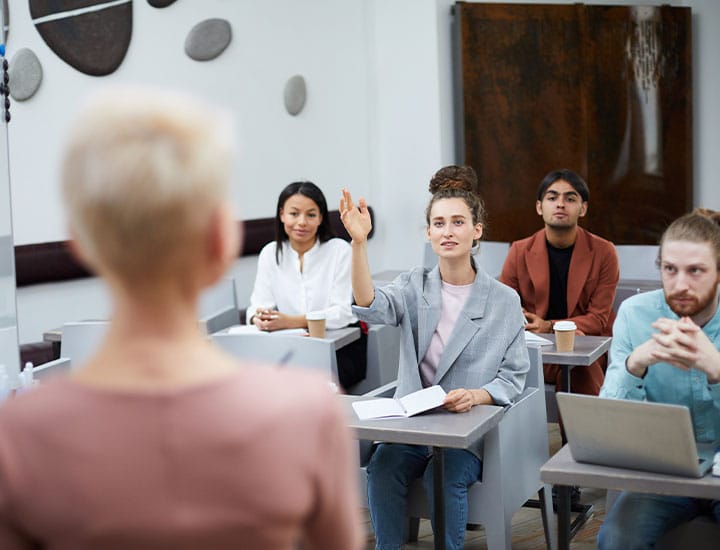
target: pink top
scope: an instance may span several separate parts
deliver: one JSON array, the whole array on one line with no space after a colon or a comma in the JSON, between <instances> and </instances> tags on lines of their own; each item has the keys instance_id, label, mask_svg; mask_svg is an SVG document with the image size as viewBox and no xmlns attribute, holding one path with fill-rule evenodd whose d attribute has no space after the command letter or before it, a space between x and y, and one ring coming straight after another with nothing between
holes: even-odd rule
<instances>
[{"instance_id":1,"label":"pink top","mask_svg":"<svg viewBox=\"0 0 720 550\"><path fill-rule=\"evenodd\" d=\"M362 536L357 495L357 465L342 409L324 381L302 372L254 366L240 368L236 374L206 384L144 392L100 389L62 378L0 406L0 548L96 549L293 549L299 540L306 540L311 548L359 548Z\"/></svg>"},{"instance_id":2,"label":"pink top","mask_svg":"<svg viewBox=\"0 0 720 550\"><path fill-rule=\"evenodd\" d=\"M471 291L473 284L465 285L452 285L443 281L441 288L441 310L439 322L429 344L428 349L419 366L421 379L423 387L429 387L435 383L435 377L440 358L446 344L449 339L458 317Z\"/></svg>"}]
</instances>

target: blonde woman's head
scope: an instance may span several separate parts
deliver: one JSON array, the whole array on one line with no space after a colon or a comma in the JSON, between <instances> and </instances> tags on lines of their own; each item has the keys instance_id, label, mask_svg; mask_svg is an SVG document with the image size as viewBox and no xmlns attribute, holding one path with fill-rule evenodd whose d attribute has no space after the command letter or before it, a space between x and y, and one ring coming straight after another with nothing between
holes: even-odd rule
<instances>
[{"instance_id":1,"label":"blonde woman's head","mask_svg":"<svg viewBox=\"0 0 720 550\"><path fill-rule=\"evenodd\" d=\"M62 169L63 192L71 231L83 259L99 273L129 284L191 270L209 244L208 232L226 203L232 160L233 143L228 118L193 99L166 92L132 89L117 89L97 95L84 107L75 124L66 147Z\"/></svg>"}]
</instances>

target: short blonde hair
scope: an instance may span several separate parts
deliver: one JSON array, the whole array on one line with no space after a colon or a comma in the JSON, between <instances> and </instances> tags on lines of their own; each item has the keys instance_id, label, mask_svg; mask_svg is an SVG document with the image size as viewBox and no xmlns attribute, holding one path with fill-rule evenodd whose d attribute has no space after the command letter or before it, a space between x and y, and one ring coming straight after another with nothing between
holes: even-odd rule
<instances>
[{"instance_id":1,"label":"short blonde hair","mask_svg":"<svg viewBox=\"0 0 720 550\"><path fill-rule=\"evenodd\" d=\"M133 89L115 89L98 95L84 108L75 125L66 148L62 170L63 193L73 233L91 266L101 271L108 270L124 280L132 281L182 267L203 243L212 214L227 197L234 148L228 115L224 116L192 99L167 92Z\"/></svg>"}]
</instances>

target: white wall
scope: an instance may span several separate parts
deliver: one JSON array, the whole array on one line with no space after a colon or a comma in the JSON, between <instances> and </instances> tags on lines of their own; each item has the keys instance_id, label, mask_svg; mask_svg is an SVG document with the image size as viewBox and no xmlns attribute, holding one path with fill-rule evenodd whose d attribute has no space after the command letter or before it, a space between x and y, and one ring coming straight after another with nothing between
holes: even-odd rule
<instances>
[{"instance_id":1,"label":"white wall","mask_svg":"<svg viewBox=\"0 0 720 550\"><path fill-rule=\"evenodd\" d=\"M238 152L233 197L238 218L272 217L278 192L290 181L309 178L324 190L332 209L345 185L374 203L369 188L372 161L369 108L372 94L368 76L369 58L368 37L370 6L362 0L276 0L270 3L251 0L179 2L165 9L153 9L147 2L133 1L133 36L126 58L114 74L101 78L86 76L64 63L47 46L32 24L26 0L9 0L11 26L7 46L8 59L20 48L30 47L40 59L45 76L37 95L27 102L13 102L10 136L15 244L64 240L67 235L60 199L57 175L63 141L83 96L106 85L136 83L181 89L224 106L234 114L238 136ZM71 320L106 316L108 303L97 294L97 282L88 280L18 289L20 342L39 340L43 330ZM194 24L210 17L224 17L232 23L233 42L217 60L199 64L184 55L184 39ZM307 81L308 100L303 113L293 118L284 110L283 91L287 78L301 73ZM240 260L240 272L254 271L254 260ZM249 281L239 283L238 296L249 297Z\"/></svg>"},{"instance_id":2,"label":"white wall","mask_svg":"<svg viewBox=\"0 0 720 550\"><path fill-rule=\"evenodd\" d=\"M688 0L681 3L693 9L693 56L694 154L695 205L716 209L720 209L720 156L717 152L720 148L720 102L718 102L720 86L720 71L718 67L718 54L720 50L720 3L716 0Z\"/></svg>"},{"instance_id":3,"label":"white wall","mask_svg":"<svg viewBox=\"0 0 720 550\"><path fill-rule=\"evenodd\" d=\"M59 145L82 94L105 83L145 82L183 87L227 106L235 112L240 138L234 203L241 218L271 217L279 188L297 178L310 178L324 188L330 205L335 205L341 188L347 186L356 195L365 195L376 211L376 235L370 245L371 270L401 269L422 263L424 240L424 212L429 178L438 167L454 162L450 20L451 0L251 0L180 2L159 11L142 2L134 2L135 24L131 49L117 73L102 79L84 76L57 59L31 25L26 0L11 0L9 55L21 47L33 47L45 69L44 83L37 97L26 103L14 102L11 129L14 220L16 244L65 239L56 179ZM696 0L670 3L694 8L695 203L720 209L720 188L714 180L720 171L720 106L716 100L720 76L715 59L720 48L720 1ZM18 294L21 341L39 340L42 330L72 319L93 317L105 304L94 303L93 282L79 281L64 285L23 288ZM219 59L202 65L188 60L181 51L186 33L197 21L214 16L226 17L233 25L234 41ZM292 119L283 110L282 93L286 78L303 73L308 81L309 102L301 116ZM236 265L240 301L249 296L255 261L244 257ZM632 0L595 0L599 4L632 4Z\"/></svg>"},{"instance_id":4,"label":"white wall","mask_svg":"<svg viewBox=\"0 0 720 550\"><path fill-rule=\"evenodd\" d=\"M60 206L57 177L61 145L84 95L105 85L141 83L183 89L225 106L235 115L239 140L234 197L238 215L244 218L272 216L278 191L291 181L303 178L317 182L334 205L343 185L366 193L369 176L368 101L366 35L366 6L361 0L275 0L269 3L252 0L178 2L165 9L154 9L146 2L135 1L132 40L126 58L114 74L100 78L84 75L64 63L48 48L32 24L27 0L10 0L9 58L21 47L32 47L43 65L43 83L37 95L27 102L13 102L13 120L10 126L11 168L16 244L21 244L66 239L65 224ZM233 42L219 58L201 64L184 55L184 39L193 25L208 17L224 17L232 23ZM308 100L305 110L295 118L285 113L282 92L287 78L302 73L308 85Z\"/></svg>"}]
</instances>

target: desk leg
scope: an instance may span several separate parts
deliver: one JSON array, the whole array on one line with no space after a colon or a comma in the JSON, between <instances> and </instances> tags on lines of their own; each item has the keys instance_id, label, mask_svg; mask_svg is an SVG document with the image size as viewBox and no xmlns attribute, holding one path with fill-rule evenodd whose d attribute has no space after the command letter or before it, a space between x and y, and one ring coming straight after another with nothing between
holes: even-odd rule
<instances>
[{"instance_id":1,"label":"desk leg","mask_svg":"<svg viewBox=\"0 0 720 550\"><path fill-rule=\"evenodd\" d=\"M571 487L558 487L558 511L559 547L561 550L569 548L569 540L580 530L593 514L593 506L579 503L571 504ZM571 387L570 376L572 366L566 365L561 365L561 391L569 392ZM561 425L561 438L563 446L567 444L567 439L564 430ZM578 514L574 522L570 523L570 512ZM566 545L564 545L563 536L566 536ZM565 519L561 518L563 513L567 514ZM563 498L567 500L563 505Z\"/></svg>"},{"instance_id":2,"label":"desk leg","mask_svg":"<svg viewBox=\"0 0 720 550\"><path fill-rule=\"evenodd\" d=\"M559 550L569 550L571 535L570 515L571 501L571 488L568 486L556 486L557 493L558 531L558 546Z\"/></svg>"},{"instance_id":3,"label":"desk leg","mask_svg":"<svg viewBox=\"0 0 720 550\"><path fill-rule=\"evenodd\" d=\"M439 447L432 447L433 457L433 489L434 493L433 497L434 505L434 546L435 550L445 550L445 509L444 486L444 455L443 448Z\"/></svg>"},{"instance_id":4,"label":"desk leg","mask_svg":"<svg viewBox=\"0 0 720 550\"><path fill-rule=\"evenodd\" d=\"M561 385L560 389L564 392L569 392L571 387L571 380L570 375L572 367L568 365L560 365L561 371ZM565 445L567 443L567 439L562 424L561 424L560 428L562 445Z\"/></svg>"},{"instance_id":5,"label":"desk leg","mask_svg":"<svg viewBox=\"0 0 720 550\"><path fill-rule=\"evenodd\" d=\"M560 365L562 373L561 382L561 391L565 392L569 392L571 387L571 380L570 373L572 367L569 365Z\"/></svg>"}]
</instances>

